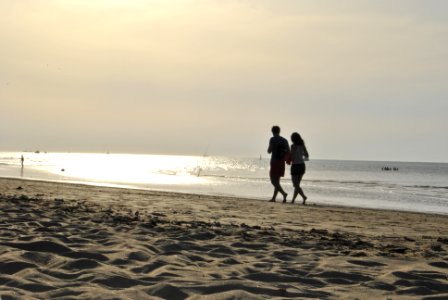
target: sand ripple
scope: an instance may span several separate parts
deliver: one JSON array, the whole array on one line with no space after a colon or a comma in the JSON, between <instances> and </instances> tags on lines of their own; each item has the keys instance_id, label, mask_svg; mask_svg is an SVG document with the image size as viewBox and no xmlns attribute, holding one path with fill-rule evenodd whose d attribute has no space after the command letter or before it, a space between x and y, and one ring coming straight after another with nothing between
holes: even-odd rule
<instances>
[{"instance_id":1,"label":"sand ripple","mask_svg":"<svg viewBox=\"0 0 448 300\"><path fill-rule=\"evenodd\" d=\"M290 299L313 298L318 299L361 298L441 299L448 296L448 254L444 235L405 237L401 236L367 235L357 232L317 228L295 228L277 229L273 223L247 225L248 221L242 217L240 224L223 213L218 223L216 218L218 202L211 202L216 211L198 220L198 214L182 213L180 208L174 215L171 208L158 211L154 208L131 210L115 205L105 205L83 200L54 200L36 197L1 195L0 242L0 299L192 299ZM207 203L199 199L191 204L202 210ZM123 193L126 191L112 190L107 193ZM269 204L250 202L252 206ZM170 195L164 195L166 202Z\"/></svg>"}]
</instances>

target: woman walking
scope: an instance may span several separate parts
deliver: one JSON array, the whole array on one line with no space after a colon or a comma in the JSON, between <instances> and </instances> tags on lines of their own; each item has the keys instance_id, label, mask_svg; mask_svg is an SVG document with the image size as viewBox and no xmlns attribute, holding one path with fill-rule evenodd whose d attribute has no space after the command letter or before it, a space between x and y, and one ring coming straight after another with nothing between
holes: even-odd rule
<instances>
[{"instance_id":1,"label":"woman walking","mask_svg":"<svg viewBox=\"0 0 448 300\"><path fill-rule=\"evenodd\" d=\"M305 165L305 161L309 160L309 155L307 149L303 140L299 133L295 132L291 135L292 146L291 147L291 171L292 181L294 188L294 192L292 202L293 204L298 194L300 194L303 200L303 204L304 206L307 199L307 197L300 186L301 181L306 169Z\"/></svg>"}]
</instances>

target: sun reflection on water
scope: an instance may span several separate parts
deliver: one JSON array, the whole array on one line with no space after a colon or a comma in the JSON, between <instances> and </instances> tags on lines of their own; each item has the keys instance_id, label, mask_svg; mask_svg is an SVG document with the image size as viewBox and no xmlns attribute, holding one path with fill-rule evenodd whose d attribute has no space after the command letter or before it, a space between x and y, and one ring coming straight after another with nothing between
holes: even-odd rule
<instances>
[{"instance_id":1,"label":"sun reflection on water","mask_svg":"<svg viewBox=\"0 0 448 300\"><path fill-rule=\"evenodd\" d=\"M176 184L181 185L205 183L207 179L199 176L201 166L206 158L195 156L150 155L105 154L74 154L52 153L52 164L47 166L48 171L61 176L99 182L145 183L168 185Z\"/></svg>"}]
</instances>

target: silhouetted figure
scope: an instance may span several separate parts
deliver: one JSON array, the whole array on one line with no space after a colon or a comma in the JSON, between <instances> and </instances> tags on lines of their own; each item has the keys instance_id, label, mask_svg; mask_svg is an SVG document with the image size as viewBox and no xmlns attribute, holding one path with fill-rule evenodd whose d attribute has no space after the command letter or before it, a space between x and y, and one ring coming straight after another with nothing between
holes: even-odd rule
<instances>
[{"instance_id":1,"label":"silhouetted figure","mask_svg":"<svg viewBox=\"0 0 448 300\"><path fill-rule=\"evenodd\" d=\"M21 160L20 158L21 162L21 166L23 169L24 165L24 157L25 156L21 155Z\"/></svg>"},{"instance_id":2,"label":"silhouetted figure","mask_svg":"<svg viewBox=\"0 0 448 300\"><path fill-rule=\"evenodd\" d=\"M279 191L283 196L283 202L286 202L287 194L282 188L280 184L280 178L284 176L285 170L285 157L289 152L289 145L288 141L284 138L280 136L280 126L273 126L271 130L273 135L269 142L269 146L267 152L271 154L270 167L270 178L271 182L274 187L274 192L272 198L269 202L275 202Z\"/></svg>"},{"instance_id":3,"label":"silhouetted figure","mask_svg":"<svg viewBox=\"0 0 448 300\"><path fill-rule=\"evenodd\" d=\"M300 186L301 181L306 170L305 161L309 159L309 155L307 149L303 140L299 133L295 132L291 135L292 146L291 147L291 155L290 159L291 163L291 175L292 181L294 188L294 193L293 198L291 203L294 203L297 196L300 194L303 200L302 204L306 205L305 204L307 197Z\"/></svg>"},{"instance_id":4,"label":"silhouetted figure","mask_svg":"<svg viewBox=\"0 0 448 300\"><path fill-rule=\"evenodd\" d=\"M399 168L398 167L394 167L384 166L386 167L382 167L382 171L399 171Z\"/></svg>"}]
</instances>

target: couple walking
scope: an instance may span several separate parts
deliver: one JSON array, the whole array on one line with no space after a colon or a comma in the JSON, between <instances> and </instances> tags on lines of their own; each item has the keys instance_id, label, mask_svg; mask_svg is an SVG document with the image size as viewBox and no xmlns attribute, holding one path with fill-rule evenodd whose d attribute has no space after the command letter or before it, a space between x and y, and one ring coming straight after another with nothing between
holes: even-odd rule
<instances>
[{"instance_id":1,"label":"couple walking","mask_svg":"<svg viewBox=\"0 0 448 300\"><path fill-rule=\"evenodd\" d=\"M308 160L309 155L303 140L298 132L294 132L291 136L292 145L290 150L288 141L284 138L280 136L280 126L272 126L272 132L273 136L269 142L268 153L271 153L270 170L270 178L271 182L274 187L274 193L270 202L275 202L278 193L280 192L283 196L283 203L285 203L288 195L283 189L280 184L280 178L284 176L285 170L285 163L291 164L291 176L294 189L293 199L291 203L295 202L296 197L300 194L303 200L304 205L307 199L307 198L300 186L301 181L305 171L305 160Z\"/></svg>"}]
</instances>

